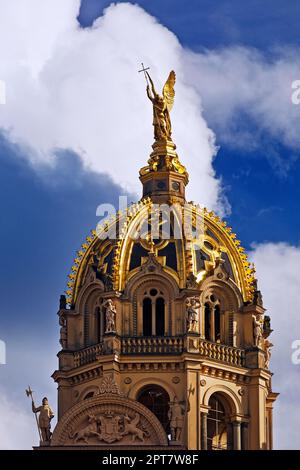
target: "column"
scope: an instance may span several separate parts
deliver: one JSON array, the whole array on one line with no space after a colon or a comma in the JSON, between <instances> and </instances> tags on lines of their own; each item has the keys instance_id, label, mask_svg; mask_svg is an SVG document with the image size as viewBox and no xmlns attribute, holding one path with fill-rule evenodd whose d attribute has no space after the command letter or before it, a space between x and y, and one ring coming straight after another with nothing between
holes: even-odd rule
<instances>
[{"instance_id":1,"label":"column","mask_svg":"<svg viewBox=\"0 0 300 470\"><path fill-rule=\"evenodd\" d=\"M227 450L233 450L233 427L231 422L228 422L226 428L227 426Z\"/></svg>"},{"instance_id":2,"label":"column","mask_svg":"<svg viewBox=\"0 0 300 470\"><path fill-rule=\"evenodd\" d=\"M233 424L233 445L234 450L241 450L241 424L239 421L235 421L231 424Z\"/></svg>"},{"instance_id":3,"label":"column","mask_svg":"<svg viewBox=\"0 0 300 470\"><path fill-rule=\"evenodd\" d=\"M152 335L155 336L156 336L156 304L155 300L152 299Z\"/></svg>"},{"instance_id":4,"label":"column","mask_svg":"<svg viewBox=\"0 0 300 470\"><path fill-rule=\"evenodd\" d=\"M269 413L269 417L267 425L268 425L269 429L269 448L267 449L272 450L273 448L273 410L274 409L270 408Z\"/></svg>"},{"instance_id":5,"label":"column","mask_svg":"<svg viewBox=\"0 0 300 470\"><path fill-rule=\"evenodd\" d=\"M215 307L213 306L211 306L210 311L210 340L214 342L215 340Z\"/></svg>"},{"instance_id":6,"label":"column","mask_svg":"<svg viewBox=\"0 0 300 470\"><path fill-rule=\"evenodd\" d=\"M243 422L241 425L241 446L242 450L247 450L248 448L248 424L247 422Z\"/></svg>"},{"instance_id":7,"label":"column","mask_svg":"<svg viewBox=\"0 0 300 470\"><path fill-rule=\"evenodd\" d=\"M201 412L201 450L207 450L207 413L203 412Z\"/></svg>"}]
</instances>

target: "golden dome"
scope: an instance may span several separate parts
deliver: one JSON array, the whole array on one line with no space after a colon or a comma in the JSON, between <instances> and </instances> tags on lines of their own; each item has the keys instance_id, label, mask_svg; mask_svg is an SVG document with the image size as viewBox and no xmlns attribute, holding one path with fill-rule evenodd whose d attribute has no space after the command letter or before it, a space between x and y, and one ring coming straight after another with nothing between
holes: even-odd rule
<instances>
[{"instance_id":1,"label":"golden dome","mask_svg":"<svg viewBox=\"0 0 300 470\"><path fill-rule=\"evenodd\" d=\"M206 209L192 203L185 203L185 188L188 183L188 173L180 161L171 137L171 124L169 112L174 100L175 73L171 72L163 90L163 97L159 97L155 91L154 85L148 73L146 78L150 79L153 95L147 86L147 94L153 105L154 144L147 166L140 170L140 179L143 186L143 199L107 220L88 237L77 253L69 278L67 294L67 303L74 307L80 288L84 283L88 269L92 267L97 278L103 282L106 291L123 292L129 280L139 272L151 253L162 267L175 281L180 289L190 288L201 289L201 283L210 275L217 265L221 263L230 278L241 292L244 302L252 301L254 289L254 269L247 260L247 255L229 226L216 215ZM165 233L166 221L160 218L162 207L170 209L168 229L169 233ZM155 218L160 211L156 224L157 236L153 236L153 213ZM162 99L165 104L164 113L156 114Z\"/></svg>"},{"instance_id":2,"label":"golden dome","mask_svg":"<svg viewBox=\"0 0 300 470\"><path fill-rule=\"evenodd\" d=\"M83 284L88 267L93 266L98 278L106 284L106 290L113 290L123 292L128 282L141 268L151 251L165 271L174 278L180 289L185 289L192 275L196 288L201 289L201 284L216 266L217 260L221 259L224 267L232 281L236 284L242 295L244 302L250 302L253 297L254 268L250 266L244 249L229 226L216 215L205 208L189 203L185 204L186 213L190 215L194 223L196 217L203 221L203 228L200 236L192 237L183 236L179 238L174 235L174 220L171 224L170 236L165 238L161 236L156 240L149 237L148 230L149 215L153 212L154 206L153 202L149 196L130 206L124 211L103 222L86 240L78 251L69 277L68 288L66 292L68 305L74 306L80 289ZM146 230L140 230L143 225ZM136 235L139 228L139 236Z\"/></svg>"}]
</instances>

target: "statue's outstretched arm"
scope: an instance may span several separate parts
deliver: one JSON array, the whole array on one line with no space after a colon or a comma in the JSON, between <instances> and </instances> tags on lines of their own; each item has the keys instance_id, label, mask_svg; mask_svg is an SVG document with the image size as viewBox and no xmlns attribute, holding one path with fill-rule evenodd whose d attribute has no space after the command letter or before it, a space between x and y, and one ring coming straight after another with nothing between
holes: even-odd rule
<instances>
[{"instance_id":1,"label":"statue's outstretched arm","mask_svg":"<svg viewBox=\"0 0 300 470\"><path fill-rule=\"evenodd\" d=\"M148 84L146 90L147 91L147 95L150 100L153 101L153 98L150 92L150 89Z\"/></svg>"},{"instance_id":2,"label":"statue's outstretched arm","mask_svg":"<svg viewBox=\"0 0 300 470\"><path fill-rule=\"evenodd\" d=\"M35 407L34 403L32 403L32 412L35 413L40 412L41 411L41 407L39 406L40 407Z\"/></svg>"},{"instance_id":3,"label":"statue's outstretched arm","mask_svg":"<svg viewBox=\"0 0 300 470\"><path fill-rule=\"evenodd\" d=\"M154 84L148 72L146 72L147 75L151 85L152 91L152 92L154 96L158 94L157 93L155 89Z\"/></svg>"}]
</instances>

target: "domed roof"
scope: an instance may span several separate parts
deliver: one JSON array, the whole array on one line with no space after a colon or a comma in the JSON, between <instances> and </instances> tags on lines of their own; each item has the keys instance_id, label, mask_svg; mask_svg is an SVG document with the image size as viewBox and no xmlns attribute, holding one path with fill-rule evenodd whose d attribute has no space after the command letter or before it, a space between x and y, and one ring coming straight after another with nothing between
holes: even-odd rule
<instances>
[{"instance_id":1,"label":"domed roof","mask_svg":"<svg viewBox=\"0 0 300 470\"><path fill-rule=\"evenodd\" d=\"M174 87L176 75L171 72L163 90L163 96L159 97L155 91L153 83L149 75L153 93L147 87L147 94L153 105L154 141L148 164L140 169L140 180L143 186L143 199L107 220L90 235L77 253L68 281L67 300L69 305L74 306L81 287L84 283L88 269L93 268L97 278L103 282L105 290L123 292L128 282L139 272L151 253L162 267L175 281L180 289L191 287L201 289L201 284L213 271L217 265L221 264L230 278L241 292L244 302L252 301L254 289L254 268L251 268L244 250L229 226L216 215L206 209L192 203L186 203L185 188L188 183L188 174L186 169L181 163L171 136L172 130L170 116L175 94ZM164 101L164 112L157 114L157 107ZM170 212L165 218L160 216L164 210L167 214L169 208Z\"/></svg>"},{"instance_id":2,"label":"domed roof","mask_svg":"<svg viewBox=\"0 0 300 470\"><path fill-rule=\"evenodd\" d=\"M160 227L157 238L150 234L152 225L149 217L157 212L157 207L149 196L102 223L86 240L77 253L69 278L67 294L67 301L69 305L74 306L88 267L92 266L100 280L104 283L106 290L113 290L123 292L129 280L140 271L143 264L148 258L149 252L152 252L165 271L174 278L180 289L186 288L192 276L195 287L201 289L201 285L204 280L215 268L217 261L221 259L225 270L241 292L244 302L250 302L253 298L254 269L247 260L247 255L229 226L216 215L206 209L192 203L185 203L184 208L186 218L190 217L192 230L190 234L182 233L179 237L175 229L179 227L177 218L179 205L171 215L169 228L160 220ZM201 222L200 230L195 231L197 220Z\"/></svg>"}]
</instances>

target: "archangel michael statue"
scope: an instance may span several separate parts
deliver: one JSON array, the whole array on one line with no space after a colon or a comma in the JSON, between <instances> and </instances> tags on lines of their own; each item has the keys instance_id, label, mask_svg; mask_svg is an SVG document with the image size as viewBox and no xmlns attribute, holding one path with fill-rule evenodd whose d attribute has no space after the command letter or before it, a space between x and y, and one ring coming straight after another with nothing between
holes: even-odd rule
<instances>
[{"instance_id":1,"label":"archangel michael statue","mask_svg":"<svg viewBox=\"0 0 300 470\"><path fill-rule=\"evenodd\" d=\"M173 106L174 102L175 92L174 87L176 76L174 71L171 71L162 91L162 95L159 95L156 91L152 80L148 72L146 72L149 81L151 86L147 85L147 94L153 105L153 115L154 137L156 141L161 141L172 140L171 137L172 128L171 127L170 112Z\"/></svg>"}]
</instances>

